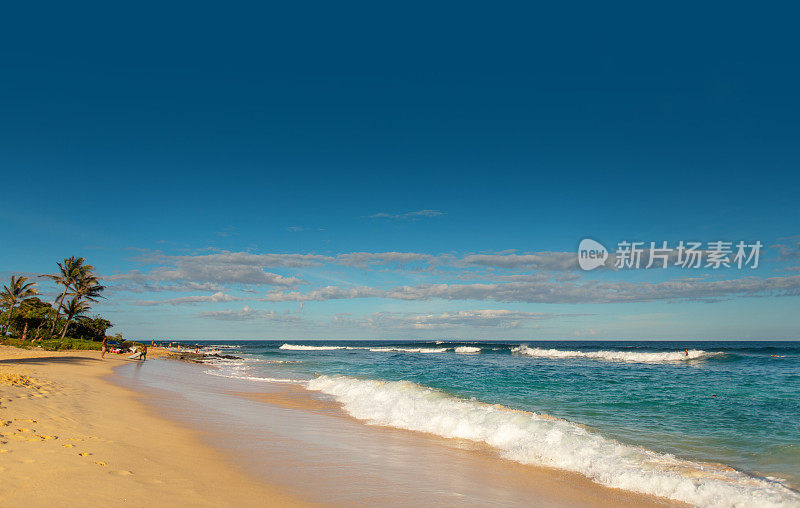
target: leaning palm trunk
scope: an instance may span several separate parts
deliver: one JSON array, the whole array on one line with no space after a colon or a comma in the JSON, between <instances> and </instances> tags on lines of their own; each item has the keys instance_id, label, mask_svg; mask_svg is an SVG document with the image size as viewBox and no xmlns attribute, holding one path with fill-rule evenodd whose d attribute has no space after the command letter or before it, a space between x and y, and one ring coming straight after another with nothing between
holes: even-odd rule
<instances>
[{"instance_id":1,"label":"leaning palm trunk","mask_svg":"<svg viewBox=\"0 0 800 508\"><path fill-rule=\"evenodd\" d=\"M43 323L42 321L36 328L33 332L32 335L31 341L41 341L40 333Z\"/></svg>"},{"instance_id":2,"label":"leaning palm trunk","mask_svg":"<svg viewBox=\"0 0 800 508\"><path fill-rule=\"evenodd\" d=\"M60 349L63 344L65 336L66 333L69 325L72 319L73 318L68 318L62 331L60 338L61 344L60 342L59 349Z\"/></svg>"},{"instance_id":3,"label":"leaning palm trunk","mask_svg":"<svg viewBox=\"0 0 800 508\"><path fill-rule=\"evenodd\" d=\"M5 328L4 333L9 332L10 332L10 329L14 307L12 305L9 309L9 313L7 321Z\"/></svg>"},{"instance_id":4,"label":"leaning palm trunk","mask_svg":"<svg viewBox=\"0 0 800 508\"><path fill-rule=\"evenodd\" d=\"M58 299L57 299L55 308L56 312L56 316L54 317L53 322L48 333L48 338L52 337L56 327L58 319L60 315L59 309L61 308L64 299L69 288L65 287L64 291L62 293Z\"/></svg>"},{"instance_id":5,"label":"leaning palm trunk","mask_svg":"<svg viewBox=\"0 0 800 508\"><path fill-rule=\"evenodd\" d=\"M74 320L83 319L84 314L91 308L88 304L80 301L79 297L73 297L67 304L63 305L63 309L65 312L66 322L62 331L60 339L59 350L63 345L65 336L70 323Z\"/></svg>"}]
</instances>

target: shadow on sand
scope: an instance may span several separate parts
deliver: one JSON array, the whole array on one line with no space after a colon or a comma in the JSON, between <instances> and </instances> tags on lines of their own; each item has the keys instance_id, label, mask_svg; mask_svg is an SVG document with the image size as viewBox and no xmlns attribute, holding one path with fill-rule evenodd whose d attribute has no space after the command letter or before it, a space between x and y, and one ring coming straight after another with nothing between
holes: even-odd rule
<instances>
[{"instance_id":1,"label":"shadow on sand","mask_svg":"<svg viewBox=\"0 0 800 508\"><path fill-rule=\"evenodd\" d=\"M41 365L58 363L71 364L100 361L100 359L77 356L50 356L48 357L42 357L0 360L0 364L41 364Z\"/></svg>"}]
</instances>

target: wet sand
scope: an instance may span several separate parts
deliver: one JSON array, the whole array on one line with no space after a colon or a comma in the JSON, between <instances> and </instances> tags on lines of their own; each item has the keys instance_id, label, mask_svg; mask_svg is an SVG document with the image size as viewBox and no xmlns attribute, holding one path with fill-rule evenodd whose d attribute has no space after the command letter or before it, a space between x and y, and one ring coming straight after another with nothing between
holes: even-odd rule
<instances>
[{"instance_id":1,"label":"wet sand","mask_svg":"<svg viewBox=\"0 0 800 508\"><path fill-rule=\"evenodd\" d=\"M597 485L579 474L523 465L501 458L488 446L386 427L368 426L344 413L337 403L323 395L308 391L296 384L266 383L206 375L214 367L161 361L136 369L128 365L117 370L112 381L137 389L160 414L201 431L207 442L228 454L253 475L313 503L343 506L387 505L398 506L529 506L676 506L672 502Z\"/></svg>"},{"instance_id":2,"label":"wet sand","mask_svg":"<svg viewBox=\"0 0 800 508\"><path fill-rule=\"evenodd\" d=\"M103 361L97 351L49 352L0 346L0 507L73 506L299 506L304 504L299 498L245 472L226 455L208 446L198 432L154 414L151 408L141 403L137 393L106 381L113 367L126 364L143 369L155 359L143 363L126 362L122 356L110 355ZM151 358L159 352L151 349Z\"/></svg>"}]
</instances>

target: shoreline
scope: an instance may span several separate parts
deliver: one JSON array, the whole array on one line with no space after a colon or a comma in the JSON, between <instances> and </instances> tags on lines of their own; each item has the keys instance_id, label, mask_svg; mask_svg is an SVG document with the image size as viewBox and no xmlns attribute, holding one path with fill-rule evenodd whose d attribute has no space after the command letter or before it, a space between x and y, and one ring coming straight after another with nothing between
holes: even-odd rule
<instances>
[{"instance_id":1,"label":"shoreline","mask_svg":"<svg viewBox=\"0 0 800 508\"><path fill-rule=\"evenodd\" d=\"M165 506L169 505L218 506L230 504L244 506L308 506L301 499L244 472L226 456L206 444L198 432L155 414L138 393L112 383L109 379L114 368L129 362L113 354L100 361L100 351L72 351L56 352L0 346L0 464L0 506L82 506L90 503L105 506Z\"/></svg>"},{"instance_id":2,"label":"shoreline","mask_svg":"<svg viewBox=\"0 0 800 508\"><path fill-rule=\"evenodd\" d=\"M298 386L259 386L238 391L235 385L217 397L221 404L243 404L269 425L242 429L223 416L215 422L212 412L182 398L193 390L192 380L219 382L214 376L202 376L202 365L182 362L153 361L164 352L151 347L151 360L142 364L112 355L100 362L98 351L49 352L1 346L0 351L1 422L0 453L4 480L0 486L0 505L9 506L76 505L94 501L110 507L123 504L146 505L244 506L359 505L382 503L416 506L433 502L468 505L517 505L534 499L542 506L680 506L667 500L601 486L576 473L522 465L503 459L482 446L388 427L369 426L345 413L337 402L325 400ZM167 374L186 373L184 385L160 390L147 382L160 371ZM350 450L355 446L367 447L364 458L357 452L338 457L327 436L336 436L335 442ZM381 459L378 472L365 456L392 450L389 456ZM294 432L305 425L311 433L299 439Z\"/></svg>"},{"instance_id":3,"label":"shoreline","mask_svg":"<svg viewBox=\"0 0 800 508\"><path fill-rule=\"evenodd\" d=\"M545 506L686 506L678 502L600 485L578 473L522 464L502 458L491 447L472 442L384 426L368 425L346 413L340 404L321 394L292 383L263 383L199 374L215 365L178 362L158 362L165 365L152 383L128 369L114 381L129 387L135 378L138 390L153 394L181 387L179 398L196 399L179 401L167 395L160 403L157 397L147 397L160 415L177 420L203 433L209 443L226 452L256 476L276 483L290 492L303 491L311 502L333 505L351 505L387 504L413 506L429 504L496 505L513 506L527 504L533 499ZM375 458L391 449L391 457ZM230 419L228 409L236 414L236 422ZM381 492L375 492L375 485L380 485Z\"/></svg>"}]
</instances>

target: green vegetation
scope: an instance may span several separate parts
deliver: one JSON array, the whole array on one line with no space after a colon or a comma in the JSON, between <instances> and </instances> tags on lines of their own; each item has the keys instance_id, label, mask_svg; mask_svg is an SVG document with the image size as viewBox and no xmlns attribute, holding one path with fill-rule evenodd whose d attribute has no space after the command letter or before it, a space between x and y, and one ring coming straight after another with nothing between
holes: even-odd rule
<instances>
[{"instance_id":1,"label":"green vegetation","mask_svg":"<svg viewBox=\"0 0 800 508\"><path fill-rule=\"evenodd\" d=\"M62 341L60 338L50 339L46 339L39 342L33 342L11 337L5 337L0 342L2 345L9 345L22 348L39 347L44 349L53 351L58 350L101 350L102 341L97 341L74 338L67 338Z\"/></svg>"},{"instance_id":2,"label":"green vegetation","mask_svg":"<svg viewBox=\"0 0 800 508\"><path fill-rule=\"evenodd\" d=\"M58 263L58 273L41 275L52 280L61 288L53 304L45 302L38 297L37 283L31 282L29 277L12 275L10 284L3 286L0 296L0 324L0 343L21 347L38 346L48 350L67 349L99 349L107 329L113 326L111 322L99 316L88 316L92 303L97 302L105 288L94 273L95 267L86 263L85 259L72 256ZM122 338L118 333L114 340L122 342Z\"/></svg>"}]
</instances>

